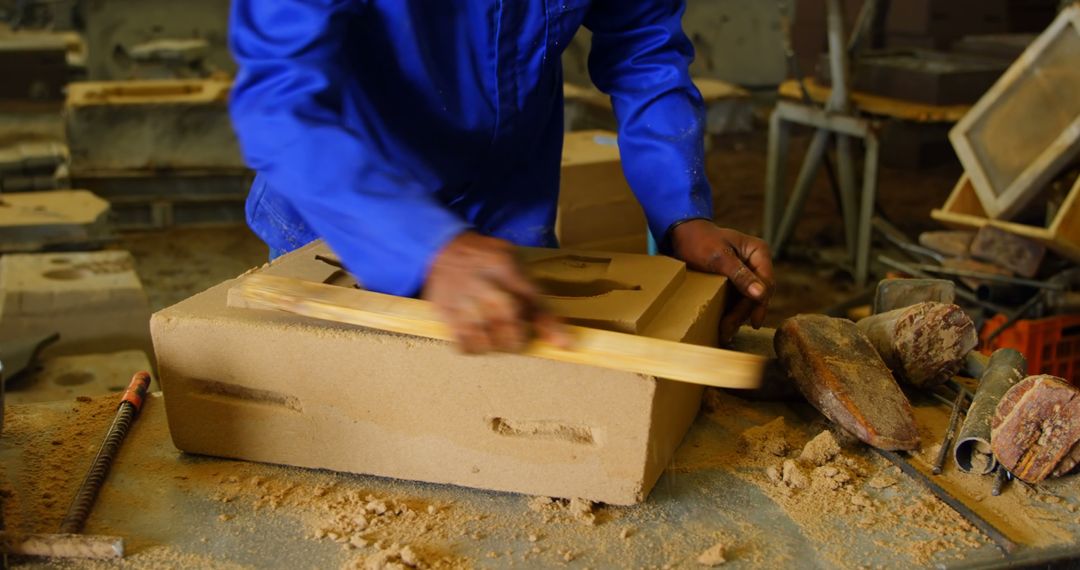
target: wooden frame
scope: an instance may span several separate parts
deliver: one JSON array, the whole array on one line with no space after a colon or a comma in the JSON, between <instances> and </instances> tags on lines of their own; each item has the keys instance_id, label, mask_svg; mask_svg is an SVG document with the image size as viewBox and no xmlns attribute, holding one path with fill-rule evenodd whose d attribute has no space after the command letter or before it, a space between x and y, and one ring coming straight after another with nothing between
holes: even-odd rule
<instances>
[{"instance_id":1,"label":"wooden frame","mask_svg":"<svg viewBox=\"0 0 1080 570\"><path fill-rule=\"evenodd\" d=\"M950 139L988 216L997 219L1007 219L1016 214L1037 194L1080 149L1080 111L1074 102L1063 107L1059 102L1075 99L1080 83L1080 5L1073 5L1063 11L1051 25L1021 56L950 132ZM1074 58L1057 50L1062 44L1076 50ZM1052 125L1040 130L1029 127L1037 122Z\"/></svg>"},{"instance_id":2,"label":"wooden frame","mask_svg":"<svg viewBox=\"0 0 1080 570\"><path fill-rule=\"evenodd\" d=\"M969 177L964 174L942 208L933 210L931 214L932 218L952 228L976 230L989 223L1019 236L1037 241L1059 254L1075 262L1080 263L1080 179L1075 183L1052 222L1046 228L1011 222L991 220L988 216Z\"/></svg>"}]
</instances>

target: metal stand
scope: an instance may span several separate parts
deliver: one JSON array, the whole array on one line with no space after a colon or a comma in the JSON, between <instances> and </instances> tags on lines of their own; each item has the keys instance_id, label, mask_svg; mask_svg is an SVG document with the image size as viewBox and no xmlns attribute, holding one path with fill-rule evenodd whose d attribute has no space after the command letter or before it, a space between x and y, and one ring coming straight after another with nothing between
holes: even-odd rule
<instances>
[{"instance_id":1,"label":"metal stand","mask_svg":"<svg viewBox=\"0 0 1080 570\"><path fill-rule=\"evenodd\" d=\"M780 254L807 200L812 184L827 156L830 137L835 137L840 203L844 224L846 241L854 269L853 274L858 287L864 286L868 277L870 253L871 222L876 198L879 157L879 143L873 123L857 116L852 110L848 88L848 46L844 39L843 14L839 0L828 0L828 32L832 93L823 110L811 104L780 101L771 117L767 165L764 222L765 238L775 255ZM783 205L790 123L810 126L816 129L785 209ZM856 189L851 143L853 138L863 139L865 155L861 196ZM876 2L868 2L860 19L860 29L876 7Z\"/></svg>"}]
</instances>

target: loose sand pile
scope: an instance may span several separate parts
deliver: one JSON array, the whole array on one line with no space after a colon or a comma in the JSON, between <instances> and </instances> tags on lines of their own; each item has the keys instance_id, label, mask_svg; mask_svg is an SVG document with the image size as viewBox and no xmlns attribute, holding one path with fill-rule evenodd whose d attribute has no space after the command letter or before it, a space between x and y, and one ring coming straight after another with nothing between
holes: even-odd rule
<instances>
[{"instance_id":1,"label":"loose sand pile","mask_svg":"<svg viewBox=\"0 0 1080 570\"><path fill-rule=\"evenodd\" d=\"M979 532L947 506L927 493L912 501L887 496L883 491L895 485L901 472L870 452L852 437L825 429L813 432L810 438L805 431L790 427L783 416L761 417L763 412L747 413L747 402L720 391L708 391L705 411L711 421L729 425L736 432L738 423L749 419L760 423L743 431L734 446L717 441L707 452L713 454L715 463L725 466L738 476L756 485L779 505L807 535L825 545L836 545L824 554L839 567L859 567L859 553L851 551L850 528L837 523L845 521L859 529L879 531L905 540L895 542L879 541L879 546L908 557L914 563L925 564L938 554L961 556L964 550L984 545L987 541Z\"/></svg>"}]
</instances>

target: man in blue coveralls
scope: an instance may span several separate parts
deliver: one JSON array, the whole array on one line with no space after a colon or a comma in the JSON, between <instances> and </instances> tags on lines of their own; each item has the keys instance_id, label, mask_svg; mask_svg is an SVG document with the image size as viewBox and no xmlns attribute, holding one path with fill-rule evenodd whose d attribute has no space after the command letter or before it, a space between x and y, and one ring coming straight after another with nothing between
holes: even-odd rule
<instances>
[{"instance_id":1,"label":"man in blue coveralls","mask_svg":"<svg viewBox=\"0 0 1080 570\"><path fill-rule=\"evenodd\" d=\"M619 125L618 143L627 180L642 205L660 249L699 270L728 275L741 295L722 322L724 339L746 320L760 327L773 285L771 257L763 241L714 224L703 154L704 104L688 73L694 50L680 26L686 0L233 0L230 41L239 69L231 101L231 112L245 158L258 175L247 202L248 224L277 253L293 250L321 236L367 289L398 295L419 295L434 302L465 352L517 351L534 335L565 347L569 341L558 321L544 310L537 290L516 263L511 244L552 247L563 134L561 53L582 24L593 32L589 68L594 83L611 97Z\"/></svg>"}]
</instances>

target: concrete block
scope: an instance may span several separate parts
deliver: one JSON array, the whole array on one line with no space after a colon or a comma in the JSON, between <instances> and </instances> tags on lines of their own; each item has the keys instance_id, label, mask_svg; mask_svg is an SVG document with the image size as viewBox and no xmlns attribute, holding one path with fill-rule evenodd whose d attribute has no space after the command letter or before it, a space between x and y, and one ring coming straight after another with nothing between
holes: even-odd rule
<instances>
[{"instance_id":1,"label":"concrete block","mask_svg":"<svg viewBox=\"0 0 1080 570\"><path fill-rule=\"evenodd\" d=\"M135 170L151 171L159 170L207 169L244 170L245 166L228 116L227 101L231 80L208 79L204 80L153 80L73 83L69 85L65 109L65 123L70 155L72 177L88 172Z\"/></svg>"},{"instance_id":2,"label":"concrete block","mask_svg":"<svg viewBox=\"0 0 1080 570\"><path fill-rule=\"evenodd\" d=\"M0 257L0 337L10 338L25 334L59 332L61 339L44 351L46 355L70 354L135 349L148 351L151 347L148 324L150 311L141 283L135 272L133 259L127 251L103 251L38 254L13 254Z\"/></svg>"},{"instance_id":3,"label":"concrete block","mask_svg":"<svg viewBox=\"0 0 1080 570\"><path fill-rule=\"evenodd\" d=\"M0 252L20 252L35 251L48 247L98 244L112 238L112 233L108 223L109 203L86 190L58 190L41 192L24 192L0 196Z\"/></svg>"},{"instance_id":4,"label":"concrete block","mask_svg":"<svg viewBox=\"0 0 1080 570\"><path fill-rule=\"evenodd\" d=\"M255 174L247 170L232 172L186 170L161 173L138 171L95 173L84 172L68 179L70 186L88 189L109 201L113 214L110 219L116 229L129 230L161 229L172 227L211 227L230 226L245 223L244 204Z\"/></svg>"},{"instance_id":5,"label":"concrete block","mask_svg":"<svg viewBox=\"0 0 1080 570\"><path fill-rule=\"evenodd\" d=\"M226 299L233 279L153 315L151 325L172 438L179 450L202 454L557 497L579 497L616 504L642 502L662 472L699 409L702 387L634 374L510 354L466 356L446 343L300 317L282 312L229 308ZM725 289L724 279L687 271L676 262L659 257L557 250L525 250L527 266L539 278L561 281L551 304L571 320L618 328L643 311L651 316L637 321L642 335L714 346ZM327 283L342 283L340 271L313 258L328 249L318 242L254 271ZM606 304L607 315L597 318L597 305L621 296L622 302ZM626 281L629 287L610 287L605 281Z\"/></svg>"},{"instance_id":6,"label":"concrete block","mask_svg":"<svg viewBox=\"0 0 1080 570\"><path fill-rule=\"evenodd\" d=\"M8 403L17 404L70 400L82 396L90 397L122 392L127 386L133 374L139 371L151 369L151 363L144 352L139 349L106 353L59 356L45 359L38 370L23 375L13 381L9 379L6 385ZM150 387L151 391L159 389L155 380Z\"/></svg>"},{"instance_id":7,"label":"concrete block","mask_svg":"<svg viewBox=\"0 0 1080 570\"><path fill-rule=\"evenodd\" d=\"M6 177L12 175L54 175L58 167L67 161L67 150L66 145L51 140L38 140L34 141L23 141L0 145L0 176Z\"/></svg>"},{"instance_id":8,"label":"concrete block","mask_svg":"<svg viewBox=\"0 0 1080 570\"><path fill-rule=\"evenodd\" d=\"M89 78L97 81L114 80L204 77L214 73L235 74L236 67L227 47L229 11L230 2L226 0L187 0L180 6L173 0L96 0L83 3L87 44L99 49L90 50L87 60L87 73ZM182 50L162 49L168 45L182 45L186 43L199 43L203 46L194 57Z\"/></svg>"},{"instance_id":9,"label":"concrete block","mask_svg":"<svg viewBox=\"0 0 1080 570\"><path fill-rule=\"evenodd\" d=\"M647 249L647 226L644 214L623 175L615 133L604 131L577 131L566 134L564 141L556 234L563 248L581 248L583 244L594 244L600 242L638 243L642 247L632 253L645 253Z\"/></svg>"}]
</instances>

